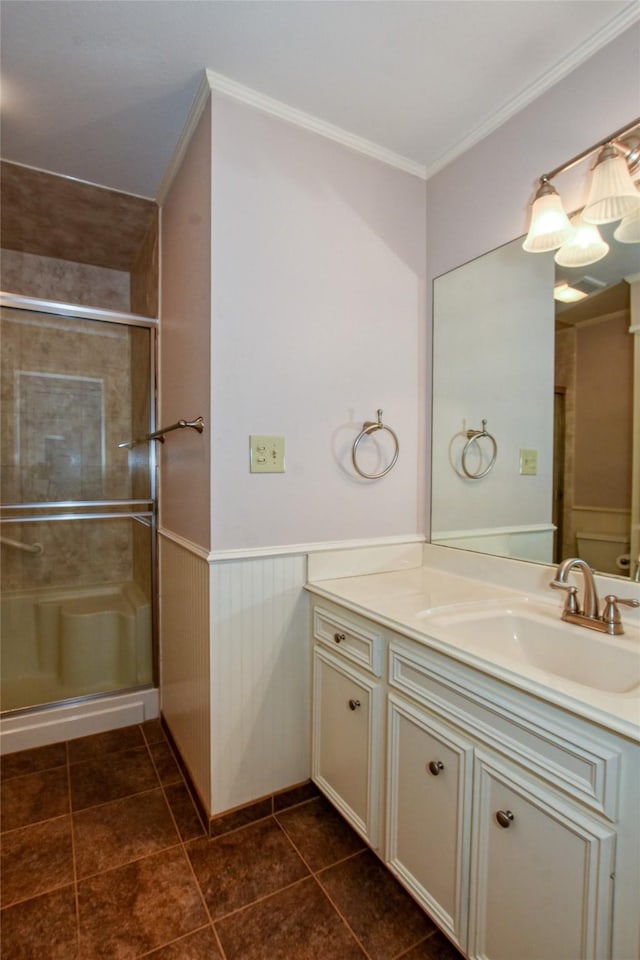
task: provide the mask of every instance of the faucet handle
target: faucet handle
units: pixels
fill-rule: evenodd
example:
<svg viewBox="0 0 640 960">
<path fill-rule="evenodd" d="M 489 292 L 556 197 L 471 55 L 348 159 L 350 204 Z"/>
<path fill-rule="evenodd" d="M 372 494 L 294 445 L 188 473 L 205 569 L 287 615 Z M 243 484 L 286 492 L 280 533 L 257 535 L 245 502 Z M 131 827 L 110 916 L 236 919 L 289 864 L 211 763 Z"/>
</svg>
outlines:
<svg viewBox="0 0 640 960">
<path fill-rule="evenodd" d="M 577 598 L 578 588 L 574 585 L 558 580 L 552 580 L 549 584 L 549 586 L 555 589 L 567 591 L 567 595 L 564 606 L 563 613 L 579 613 L 578 601 Z"/>
<path fill-rule="evenodd" d="M 606 595 L 605 602 L 602 615 L 602 619 L 609 629 L 608 632 L 618 635 L 623 634 L 622 620 L 618 606 L 620 604 L 631 607 L 640 607 L 640 600 L 633 598 L 620 598 L 613 595 Z"/>
</svg>

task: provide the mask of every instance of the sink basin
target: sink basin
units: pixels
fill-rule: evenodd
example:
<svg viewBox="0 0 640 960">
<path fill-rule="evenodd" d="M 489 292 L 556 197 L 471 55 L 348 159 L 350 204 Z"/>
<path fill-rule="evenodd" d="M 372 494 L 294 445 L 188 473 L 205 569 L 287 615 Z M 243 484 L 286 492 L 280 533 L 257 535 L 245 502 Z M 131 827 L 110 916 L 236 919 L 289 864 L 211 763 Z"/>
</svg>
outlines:
<svg viewBox="0 0 640 960">
<path fill-rule="evenodd" d="M 454 643 L 480 655 L 517 665 L 526 665 L 598 690 L 619 694 L 629 693 L 640 685 L 640 642 L 635 631 L 617 638 L 562 622 L 556 609 L 551 612 L 514 608 L 460 610 L 444 613 L 425 613 L 429 632 L 435 637 Z"/>
</svg>

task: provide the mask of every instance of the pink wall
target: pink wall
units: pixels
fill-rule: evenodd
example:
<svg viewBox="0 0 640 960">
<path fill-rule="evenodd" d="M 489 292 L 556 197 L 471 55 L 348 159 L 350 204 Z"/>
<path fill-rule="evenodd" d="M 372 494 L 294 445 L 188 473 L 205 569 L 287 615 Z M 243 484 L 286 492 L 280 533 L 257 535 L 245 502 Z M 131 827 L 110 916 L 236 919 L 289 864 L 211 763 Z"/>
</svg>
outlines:
<svg viewBox="0 0 640 960">
<path fill-rule="evenodd" d="M 635 26 L 427 183 L 215 92 L 210 103 L 212 127 L 209 139 L 209 106 L 172 188 L 163 213 L 163 420 L 208 413 L 211 380 L 211 423 L 203 438 L 191 433 L 170 438 L 162 451 L 163 525 L 201 545 L 223 550 L 416 534 L 428 527 L 425 496 L 429 475 L 428 450 L 430 378 L 430 282 L 436 276 L 519 235 L 526 229 L 527 207 L 538 176 L 637 115 L 639 25 Z M 394 471 L 378 482 L 357 479 L 351 465 L 351 446 L 364 420 L 373 419 L 378 406 L 400 437 L 400 456 Z M 249 474 L 249 434 L 283 434 L 286 442 L 286 474 Z M 570 208 L 581 202 L 581 171 L 564 175 L 558 185 Z M 212 313 L 208 329 L 210 282 Z M 209 223 L 210 174 L 212 219 Z"/>
<path fill-rule="evenodd" d="M 160 520 L 161 526 L 207 549 L 210 544 L 210 461 L 211 439 L 210 405 L 211 225 L 211 111 L 208 103 L 180 168 L 173 181 L 162 211 L 161 238 L 162 256 L 159 426 L 203 415 L 206 425 L 203 435 L 187 429 L 170 433 L 163 445 L 157 445 L 160 468 Z"/>
<path fill-rule="evenodd" d="M 539 177 L 633 120 L 640 113 L 640 24 L 635 24 L 493 133 L 430 179 L 427 184 L 427 272 L 428 324 L 431 331 L 431 291 L 434 278 L 525 233 L 528 226 L 528 208 Z M 568 211 L 584 205 L 587 190 L 586 163 L 554 180 Z M 431 369 L 431 356 L 427 360 L 427 370 Z"/>
<path fill-rule="evenodd" d="M 424 463 L 422 437 L 425 313 L 425 182 L 298 127 L 215 93 L 213 97 L 213 310 L 212 333 L 213 379 L 213 549 L 218 550 L 416 534 L 422 531 L 421 474 Z M 350 449 L 365 420 L 375 419 L 378 406 L 401 440 L 397 466 L 384 478 L 373 483 L 354 476 Z M 258 475 L 249 473 L 249 434 L 284 435 L 286 443 L 286 474 Z"/>
</svg>

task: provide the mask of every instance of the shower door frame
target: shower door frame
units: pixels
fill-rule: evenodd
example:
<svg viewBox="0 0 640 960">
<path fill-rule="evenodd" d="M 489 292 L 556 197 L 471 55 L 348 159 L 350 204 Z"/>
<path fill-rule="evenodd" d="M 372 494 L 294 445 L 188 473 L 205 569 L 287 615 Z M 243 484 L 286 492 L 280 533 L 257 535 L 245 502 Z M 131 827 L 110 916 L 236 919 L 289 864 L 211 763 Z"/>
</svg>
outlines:
<svg viewBox="0 0 640 960">
<path fill-rule="evenodd" d="M 3 523 L 63 520 L 138 518 L 149 523 L 151 540 L 151 572 L 152 687 L 156 689 L 159 685 L 158 581 L 157 558 L 157 461 L 155 444 L 151 440 L 149 454 L 149 499 L 59 501 L 16 504 L 0 504 Z M 149 330 L 149 433 L 156 431 L 157 394 L 157 359 L 159 319 L 138 315 L 24 296 L 0 291 L 0 307 L 70 319 L 105 322 L 130 327 L 142 327 Z M 140 686 L 78 696 L 66 700 L 21 707 L 3 712 L 3 716 L 16 715 L 71 703 L 76 703 L 149 688 L 148 683 Z M 5 515 L 27 509 L 42 511 L 28 517 L 11 517 Z M 55 511 L 74 508 L 75 512 L 63 514 Z"/>
</svg>

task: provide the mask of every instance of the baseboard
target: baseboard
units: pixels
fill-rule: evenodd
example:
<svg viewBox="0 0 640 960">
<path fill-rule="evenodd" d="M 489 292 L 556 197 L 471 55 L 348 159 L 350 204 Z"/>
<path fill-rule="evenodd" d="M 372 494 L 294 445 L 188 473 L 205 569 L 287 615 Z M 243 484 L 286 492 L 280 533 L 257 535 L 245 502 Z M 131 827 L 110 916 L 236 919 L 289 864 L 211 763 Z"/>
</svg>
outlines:
<svg viewBox="0 0 640 960">
<path fill-rule="evenodd" d="M 160 720 L 167 739 L 175 756 L 206 832 L 212 837 L 220 836 L 320 796 L 319 790 L 311 780 L 303 781 L 218 814 L 211 816 L 198 791 L 165 719 L 161 715 Z"/>
</svg>

